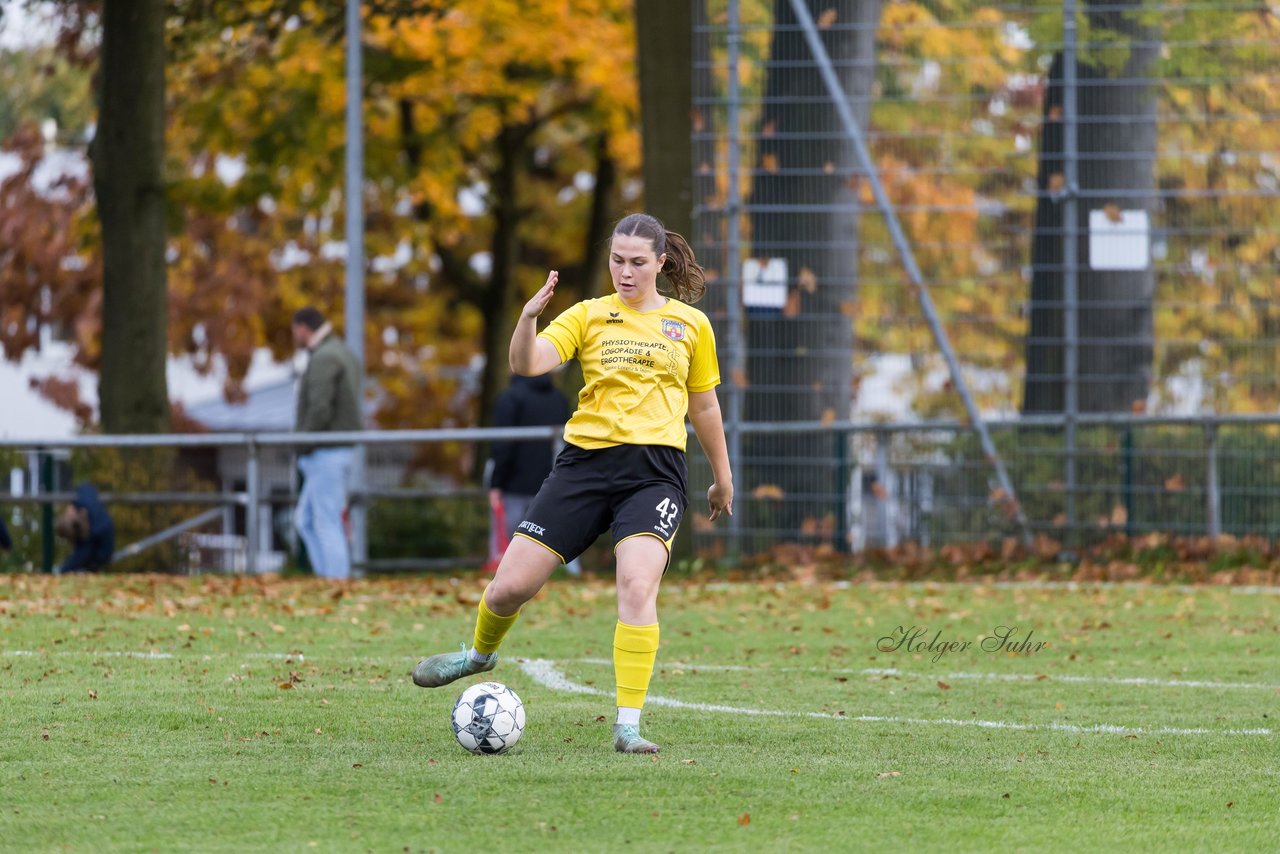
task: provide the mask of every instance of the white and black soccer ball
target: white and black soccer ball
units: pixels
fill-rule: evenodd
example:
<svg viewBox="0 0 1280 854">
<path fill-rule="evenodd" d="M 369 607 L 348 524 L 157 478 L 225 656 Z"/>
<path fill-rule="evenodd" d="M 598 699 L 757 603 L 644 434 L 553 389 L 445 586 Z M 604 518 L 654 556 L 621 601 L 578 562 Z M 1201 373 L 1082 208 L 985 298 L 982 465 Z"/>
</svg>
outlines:
<svg viewBox="0 0 1280 854">
<path fill-rule="evenodd" d="M 476 754 L 502 754 L 518 743 L 525 726 L 525 710 L 522 702 L 516 693 L 501 683 L 486 681 L 469 686 L 459 697 L 453 709 L 452 726 L 456 739 L 462 747 Z"/>
</svg>

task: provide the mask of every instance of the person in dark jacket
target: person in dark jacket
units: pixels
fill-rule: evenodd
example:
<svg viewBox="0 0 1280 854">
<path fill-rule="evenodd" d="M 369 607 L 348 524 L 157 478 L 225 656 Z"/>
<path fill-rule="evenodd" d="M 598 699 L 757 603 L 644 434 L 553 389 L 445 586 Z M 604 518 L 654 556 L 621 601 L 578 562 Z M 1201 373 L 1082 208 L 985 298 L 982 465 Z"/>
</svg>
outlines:
<svg viewBox="0 0 1280 854">
<path fill-rule="evenodd" d="M 307 306 L 293 316 L 292 330 L 295 343 L 309 352 L 308 362 L 299 384 L 295 430 L 300 432 L 357 431 L 363 429 L 360 408 L 359 366 L 355 356 L 316 308 Z M 343 579 L 350 577 L 350 558 L 343 517 L 347 499 L 347 479 L 354 457 L 352 446 L 323 446 L 312 448 L 300 448 L 297 463 L 304 479 L 295 513 L 295 523 L 316 576 Z"/>
<path fill-rule="evenodd" d="M 495 568 L 531 501 L 552 469 L 557 446 L 556 440 L 528 440 L 524 441 L 499 441 L 492 444 L 488 476 L 491 517 L 490 550 L 490 569 Z M 498 427 L 559 426 L 567 422 L 571 413 L 571 406 L 566 396 L 553 385 L 549 374 L 535 377 L 514 376 L 509 387 L 501 394 L 495 404 L 494 425 Z M 577 560 L 567 566 L 571 574 L 578 574 Z"/>
<path fill-rule="evenodd" d="M 72 503 L 65 508 L 55 525 L 56 533 L 74 543 L 73 552 L 58 570 L 59 574 L 82 572 L 94 572 L 105 569 L 111 562 L 115 549 L 115 531 L 112 519 L 96 488 L 91 483 L 83 483 L 78 487 Z"/>
</svg>

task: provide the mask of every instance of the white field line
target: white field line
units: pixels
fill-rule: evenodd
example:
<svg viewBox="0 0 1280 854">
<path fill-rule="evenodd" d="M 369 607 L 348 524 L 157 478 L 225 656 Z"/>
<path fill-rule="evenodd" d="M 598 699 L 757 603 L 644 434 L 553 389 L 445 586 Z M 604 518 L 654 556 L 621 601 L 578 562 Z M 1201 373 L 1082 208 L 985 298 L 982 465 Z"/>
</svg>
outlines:
<svg viewBox="0 0 1280 854">
<path fill-rule="evenodd" d="M 873 723 L 895 723 L 915 725 L 961 726 L 1022 731 L 1044 731 L 1138 735 L 1249 735 L 1270 736 L 1276 734 L 1270 728 L 1226 729 L 1159 727 L 1132 727 L 1104 724 L 1085 726 L 1057 723 L 1031 724 L 973 719 L 921 719 L 896 716 L 848 715 L 817 712 L 795 712 L 692 702 L 652 695 L 646 701 L 654 705 L 708 712 L 719 712 L 752 716 L 801 717 Z M 612 696 L 613 692 L 574 682 L 556 668 L 556 662 L 545 659 L 516 659 L 522 670 L 536 682 L 550 690 L 599 696 Z M 74 655 L 97 657 L 123 657 L 166 660 L 180 658 L 172 654 L 157 652 L 59 650 L 50 654 L 29 650 L 3 651 L 4 656 Z M 862 671 L 820 671 L 815 668 L 776 668 L 771 670 L 812 670 L 816 672 L 859 672 L 871 675 L 899 675 L 891 669 L 869 669 Z M 667 665 L 709 670 L 752 670 L 748 667 L 725 665 L 696 665 L 682 663 Z M 303 661 L 303 656 L 286 653 L 250 653 L 248 657 L 277 659 L 294 658 Z M 605 659 L 577 659 L 581 664 L 611 664 Z M 1226 686 L 1240 687 L 1247 683 L 1222 683 Z M 996 674 L 969 674 L 976 677 L 1000 676 Z M 213 656 L 189 656 L 203 660 Z M 965 678 L 965 675 L 953 675 L 946 678 Z M 1077 677 L 1076 681 L 1084 681 L 1089 677 Z M 362 659 L 379 662 L 384 659 Z M 1196 683 L 1206 686 L 1216 683 Z M 226 654 L 217 657 L 236 657 Z"/>
<path fill-rule="evenodd" d="M 1155 592 L 1169 591 L 1183 593 L 1224 592 L 1239 595 L 1263 595 L 1280 596 L 1280 586 L 1211 584 L 1166 584 L 1125 581 L 980 581 L 882 581 L 854 582 L 847 580 L 838 580 L 822 585 L 838 591 L 857 587 L 878 590 L 916 589 L 920 590 L 990 588 L 1010 590 L 1036 590 L 1078 592 L 1098 590 L 1135 590 Z M 672 584 L 663 588 L 664 595 L 673 592 L 732 591 L 743 589 L 763 589 L 761 582 L 741 581 L 724 581 L 693 585 Z M 774 586 L 780 589 L 790 586 L 789 582 L 777 581 Z"/>
<path fill-rule="evenodd" d="M 707 712 L 721 712 L 748 716 L 801 717 L 846 721 L 916 725 L 960 726 L 1021 731 L 1048 731 L 1084 734 L 1092 733 L 1134 735 L 1189 735 L 1272 736 L 1275 732 L 1267 728 L 1235 729 L 1180 728 L 1174 727 L 1131 727 L 1103 724 L 1085 726 L 1057 723 L 1031 724 L 973 719 L 921 719 L 895 716 L 849 715 L 816 712 L 771 710 L 692 702 L 651 695 L 647 699 L 648 704 Z M 574 682 L 557 669 L 555 661 L 544 659 L 522 659 L 519 663 L 523 671 L 537 683 L 550 690 L 597 696 L 612 696 L 613 692 Z"/>
<path fill-rule="evenodd" d="M 663 668 L 725 672 L 752 672 L 759 673 L 796 672 L 820 675 L 841 674 L 872 676 L 889 676 L 930 681 L 945 680 L 961 681 L 965 680 L 1007 682 L 1057 682 L 1069 684 L 1104 684 L 1172 688 L 1191 688 L 1280 691 L 1280 683 L 1230 682 L 1195 680 L 1161 679 L 1146 677 L 1103 677 L 1067 675 L 960 672 L 941 674 L 919 673 L 892 668 L 870 668 L 860 669 L 805 667 L 757 667 L 742 665 L 718 665 L 676 661 L 662 663 Z M 155 660 L 173 659 L 179 656 L 162 652 L 57 650 L 44 652 L 32 650 L 10 650 L 0 652 L 5 657 L 49 655 L 100 657 L 125 657 Z M 307 661 L 307 655 L 300 653 L 280 653 L 252 652 L 238 655 L 231 653 L 207 654 L 187 657 L 205 659 L 241 657 L 255 659 Z M 588 665 L 611 666 L 612 660 L 599 658 L 579 658 L 570 661 Z M 375 664 L 386 664 L 387 658 L 366 656 L 354 660 Z M 404 661 L 418 660 L 418 656 L 403 656 Z"/>
<path fill-rule="evenodd" d="M 1022 682 L 1057 682 L 1073 684 L 1105 684 L 1179 688 L 1237 689 L 1280 691 L 1280 683 L 1227 682 L 1194 680 L 1159 679 L 1147 677 L 1102 677 L 1067 675 L 960 672 L 945 674 L 918 673 L 891 668 L 846 669 L 838 668 L 796 667 L 755 667 L 740 665 L 710 665 L 685 662 L 662 663 L 666 669 L 676 668 L 694 670 L 744 672 L 800 672 L 818 674 L 849 674 L 869 676 L 893 676 L 931 681 L 942 680 L 966 680 Z M 612 660 L 595 658 L 575 659 L 579 663 L 598 665 L 612 665 Z"/>
</svg>

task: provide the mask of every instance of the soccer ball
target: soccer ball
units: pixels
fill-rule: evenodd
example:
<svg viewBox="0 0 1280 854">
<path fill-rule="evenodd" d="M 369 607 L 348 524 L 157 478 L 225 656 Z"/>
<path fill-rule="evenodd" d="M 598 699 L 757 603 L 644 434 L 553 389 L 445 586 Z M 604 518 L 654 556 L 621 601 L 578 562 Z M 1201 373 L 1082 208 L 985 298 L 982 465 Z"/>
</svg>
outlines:
<svg viewBox="0 0 1280 854">
<path fill-rule="evenodd" d="M 501 683 L 486 681 L 469 686 L 459 697 L 453 709 L 452 726 L 456 739 L 462 747 L 475 754 L 502 754 L 518 743 L 525 726 L 525 713 L 522 701 L 511 689 Z"/>
</svg>

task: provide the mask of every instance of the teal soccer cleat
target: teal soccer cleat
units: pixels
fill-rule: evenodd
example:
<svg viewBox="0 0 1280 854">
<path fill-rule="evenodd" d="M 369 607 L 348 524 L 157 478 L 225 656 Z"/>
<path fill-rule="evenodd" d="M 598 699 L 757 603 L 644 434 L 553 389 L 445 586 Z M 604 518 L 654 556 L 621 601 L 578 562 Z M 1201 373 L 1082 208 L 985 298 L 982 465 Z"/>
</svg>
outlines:
<svg viewBox="0 0 1280 854">
<path fill-rule="evenodd" d="M 464 677 L 493 670 L 497 663 L 498 655 L 492 655 L 487 663 L 477 663 L 469 657 L 465 642 L 460 653 L 445 653 L 434 655 L 422 660 L 413 670 L 413 682 L 420 687 L 439 687 L 453 682 Z"/>
<path fill-rule="evenodd" d="M 637 726 L 620 724 L 615 724 L 613 728 L 615 751 L 623 753 L 653 754 L 659 752 L 659 746 L 641 737 Z"/>
</svg>

